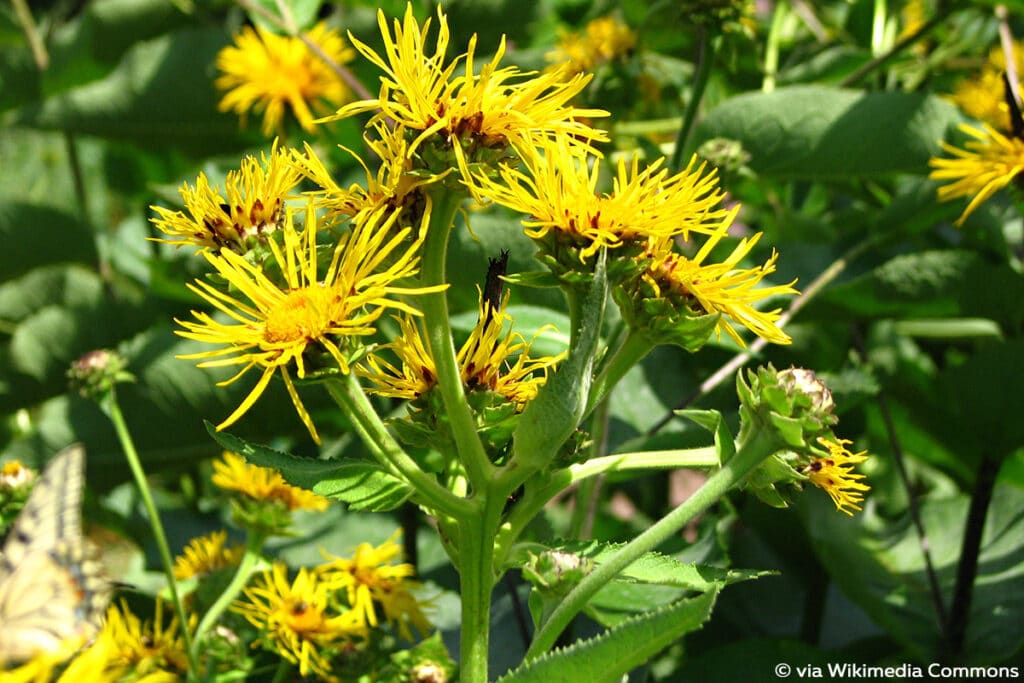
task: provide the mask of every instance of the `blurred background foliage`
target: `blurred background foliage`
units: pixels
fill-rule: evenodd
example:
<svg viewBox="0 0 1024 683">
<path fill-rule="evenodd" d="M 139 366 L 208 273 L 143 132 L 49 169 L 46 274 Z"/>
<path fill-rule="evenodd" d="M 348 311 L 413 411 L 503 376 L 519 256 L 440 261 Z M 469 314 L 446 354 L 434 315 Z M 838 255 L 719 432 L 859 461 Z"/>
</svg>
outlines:
<svg viewBox="0 0 1024 683">
<path fill-rule="evenodd" d="M 883 63 L 862 71 L 895 44 L 904 23 L 904 3 L 890 2 L 882 45 L 872 38 L 878 2 L 760 3 L 747 21 L 722 34 L 688 153 L 715 138 L 738 140 L 749 157 L 743 168 L 722 169 L 724 188 L 742 205 L 741 228 L 766 233 L 750 262 L 779 250 L 778 283 L 797 277 L 802 291 L 826 271 L 833 275 L 786 326 L 794 344 L 760 350 L 753 362 L 810 367 L 829 383 L 840 409 L 839 434 L 874 455 L 865 467 L 872 487 L 864 512 L 852 518 L 835 513 L 826 497 L 811 490 L 789 509 L 771 509 L 742 494 L 708 514 L 666 551 L 690 561 L 779 572 L 725 590 L 708 625 L 635 675 L 635 680 L 736 680 L 739 675 L 766 677 L 776 662 L 893 664 L 934 661 L 943 652 L 966 664 L 1021 663 L 1024 640 L 1024 289 L 1021 216 L 1006 196 L 989 201 L 959 230 L 951 226 L 963 205 L 937 203 L 926 165 L 966 117 L 946 96 L 979 67 L 998 36 L 990 3 L 923 3 L 936 27 Z M 210 501 L 208 459 L 219 452 L 202 423 L 228 415 L 249 386 L 215 387 L 220 376 L 174 357 L 199 348 L 173 335 L 173 321 L 202 303 L 183 286 L 203 270 L 189 250 L 154 242 L 149 205 L 179 206 L 176 188 L 202 171 L 218 183 L 244 154 L 270 150 L 257 125 L 217 111 L 215 55 L 250 17 L 233 3 L 183 0 L 57 0 L 30 3 L 50 61 L 39 69 L 10 4 L 0 6 L 0 383 L 0 452 L 35 465 L 74 440 L 88 449 L 89 513 L 126 549 L 119 560 L 139 586 L 158 565 L 111 426 L 94 404 L 69 392 L 65 375 L 70 362 L 93 348 L 118 348 L 139 380 L 119 391 L 146 469 L 159 481 L 173 550 L 220 523 L 226 512 Z M 584 104 L 611 110 L 609 155 L 640 149 L 649 157 L 669 152 L 691 89 L 701 31 L 694 9 L 719 3 L 582 0 L 464 0 L 446 3 L 455 55 L 475 32 L 482 57 L 507 35 L 510 62 L 539 70 L 561 33 L 613 13 L 637 34 L 637 47 L 625 57 L 598 67 Z M 659 347 L 616 388 L 607 411 L 606 453 L 706 444 L 706 431 L 671 414 L 682 405 L 720 410 L 735 419 L 735 393 L 731 378 L 703 392 L 700 384 L 741 350 L 726 338 L 693 355 L 672 347 Z M 536 270 L 532 245 L 511 213 L 469 210 L 469 225 L 457 228 L 449 257 L 456 331 L 468 335 L 489 256 L 510 250 L 509 273 Z M 311 456 L 344 457 L 362 448 L 319 387 L 304 388 L 304 399 L 326 440 L 318 452 L 309 441 L 282 387 L 276 383 L 233 433 Z M 668 473 L 602 482 L 588 533 L 597 539 L 627 540 L 679 501 L 700 474 Z M 977 555 L 977 569 L 961 652 L 948 653 L 924 556 L 928 548 L 943 608 L 949 610 L 964 549 L 965 520 L 983 474 L 994 469 L 996 480 Z M 337 506 L 305 523 L 302 536 L 280 544 L 280 555 L 295 565 L 319 559 L 317 547 L 340 549 L 385 539 L 401 519 L 351 512 Z M 304 27 L 321 18 L 379 48 L 375 11 L 400 17 L 405 2 L 295 0 L 289 5 Z M 565 348 L 566 316 L 557 290 L 514 288 L 510 310 L 525 337 L 554 322 L 537 341 L 547 352 Z M 345 120 L 307 137 L 294 125 L 283 143 L 297 147 L 307 139 L 333 161 L 341 185 L 364 179 L 361 167 L 335 144 L 362 149 L 358 123 Z M 510 579 L 495 607 L 494 672 L 518 663 L 525 648 L 514 617 L 526 588 Z M 424 578 L 453 591 L 458 585 L 432 532 L 421 530 L 417 562 Z M 557 537 L 570 533 L 569 497 L 550 509 L 533 533 Z M 774 18 L 780 22 L 774 88 L 764 89 L 765 37 Z M 373 91 L 379 73 L 362 59 L 349 67 Z M 676 595 L 638 591 L 635 605 L 662 604 Z M 1023 3 L 1006 3 L 1017 35 L 1024 35 Z M 439 625 L 453 634 L 457 611 L 446 597 Z M 421 19 L 434 10 L 414 2 Z M 583 620 L 576 633 L 597 628 Z M 383 413 L 403 408 L 380 402 Z"/>
</svg>

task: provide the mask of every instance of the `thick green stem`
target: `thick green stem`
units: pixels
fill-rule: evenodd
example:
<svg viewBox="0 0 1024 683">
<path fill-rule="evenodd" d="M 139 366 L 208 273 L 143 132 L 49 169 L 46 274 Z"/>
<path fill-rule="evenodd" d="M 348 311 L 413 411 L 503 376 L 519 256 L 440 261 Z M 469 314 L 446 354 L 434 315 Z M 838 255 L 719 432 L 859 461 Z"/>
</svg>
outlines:
<svg viewBox="0 0 1024 683">
<path fill-rule="evenodd" d="M 462 518 L 459 523 L 459 563 L 461 610 L 460 663 L 462 683 L 486 683 L 488 679 L 488 665 L 491 595 L 495 579 L 494 564 L 494 543 L 501 511 L 499 505 L 496 511 L 494 496 L 488 496 L 478 514 Z"/>
<path fill-rule="evenodd" d="M 452 337 L 446 291 L 425 294 L 421 299 L 428 345 L 437 375 L 437 381 L 459 456 L 474 492 L 482 490 L 493 475 L 495 468 L 488 458 L 477 432 L 475 419 L 465 397 L 463 384 Z M 441 186 L 432 196 L 431 216 L 424 243 L 421 273 L 422 284 L 426 287 L 446 284 L 446 261 L 448 242 L 455 216 L 463 200 L 463 194 Z"/>
<path fill-rule="evenodd" d="M 435 511 L 455 517 L 467 515 L 470 506 L 465 500 L 457 497 L 438 483 L 433 477 L 422 470 L 392 437 L 370 403 L 356 377 L 351 373 L 342 380 L 328 380 L 325 384 L 331 396 L 353 421 L 357 433 L 378 460 L 416 489 L 418 502 Z"/>
<path fill-rule="evenodd" d="M 710 477 L 697 492 L 667 515 L 626 545 L 607 561 L 599 565 L 570 592 L 537 632 L 525 658 L 532 659 L 548 650 L 575 615 L 583 608 L 596 592 L 642 555 L 655 549 L 684 527 L 692 518 L 706 510 L 723 496 L 749 472 L 780 447 L 778 440 L 769 432 L 756 432 L 722 468 Z"/>
<path fill-rule="evenodd" d="M 144 471 L 132 438 L 119 406 L 114 388 L 111 387 L 108 395 L 101 401 L 101 405 L 112 421 L 149 518 L 150 525 L 161 559 L 171 598 L 181 629 L 182 637 L 188 658 L 190 675 L 197 675 L 199 671 L 198 662 L 193 648 L 192 635 L 189 630 L 189 621 L 179 594 L 173 571 L 173 562 L 160 516 L 153 500 Z"/>
<path fill-rule="evenodd" d="M 191 648 L 190 657 L 198 662 L 198 651 L 206 634 L 216 623 L 220 617 L 245 586 L 255 566 L 260 558 L 265 536 L 261 534 L 250 531 L 247 541 L 245 552 L 233 577 L 223 592 L 203 616 L 195 632 Z"/>
</svg>

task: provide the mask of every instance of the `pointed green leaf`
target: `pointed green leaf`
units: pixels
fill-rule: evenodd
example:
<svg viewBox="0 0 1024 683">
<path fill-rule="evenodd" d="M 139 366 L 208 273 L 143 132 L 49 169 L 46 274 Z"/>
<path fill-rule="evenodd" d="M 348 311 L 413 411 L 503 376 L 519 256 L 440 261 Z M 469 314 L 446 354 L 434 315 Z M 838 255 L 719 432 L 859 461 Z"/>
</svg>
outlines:
<svg viewBox="0 0 1024 683">
<path fill-rule="evenodd" d="M 642 664 L 684 634 L 698 630 L 709 617 L 718 593 L 717 588 L 692 599 L 680 601 L 662 609 L 627 620 L 598 636 L 540 656 L 499 679 L 499 683 L 576 683 L 581 680 L 590 683 L 617 683 L 623 674 Z"/>
<path fill-rule="evenodd" d="M 676 414 L 691 420 L 714 434 L 714 440 L 719 456 L 719 461 L 723 463 L 727 461 L 735 455 L 735 444 L 733 436 L 721 413 L 716 410 L 699 410 L 685 409 L 675 411 Z"/>
<path fill-rule="evenodd" d="M 403 482 L 385 471 L 375 463 L 367 461 L 330 461 L 302 458 L 261 445 L 252 443 L 225 432 L 218 432 L 212 424 L 207 423 L 207 431 L 224 448 L 238 453 L 254 464 L 275 469 L 291 484 L 310 490 L 317 494 L 347 503 L 352 509 L 375 511 L 393 510 L 410 497 L 412 489 Z"/>
</svg>

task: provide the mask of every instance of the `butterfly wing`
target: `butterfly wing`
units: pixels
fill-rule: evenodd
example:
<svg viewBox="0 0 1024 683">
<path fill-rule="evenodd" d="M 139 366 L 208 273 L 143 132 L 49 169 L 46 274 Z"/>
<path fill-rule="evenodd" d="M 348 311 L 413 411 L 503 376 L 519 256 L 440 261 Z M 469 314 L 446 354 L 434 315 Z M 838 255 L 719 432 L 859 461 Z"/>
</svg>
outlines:
<svg viewBox="0 0 1024 683">
<path fill-rule="evenodd" d="M 69 638 L 80 637 L 86 639 L 95 635 L 100 617 L 109 599 L 110 585 L 103 577 L 99 564 L 89 557 L 81 529 L 81 503 L 83 483 L 84 451 L 80 446 L 73 446 L 58 453 L 44 471 L 9 533 L 0 562 L 0 663 L 22 661 L 41 651 L 53 651 Z"/>
</svg>

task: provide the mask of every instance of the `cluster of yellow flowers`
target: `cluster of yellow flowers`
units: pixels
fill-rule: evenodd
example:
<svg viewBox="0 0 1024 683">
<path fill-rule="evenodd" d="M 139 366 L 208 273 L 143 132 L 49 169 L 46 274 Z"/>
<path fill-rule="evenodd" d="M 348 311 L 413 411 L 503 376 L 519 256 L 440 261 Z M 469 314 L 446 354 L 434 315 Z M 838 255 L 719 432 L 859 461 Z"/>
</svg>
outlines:
<svg viewBox="0 0 1024 683">
<path fill-rule="evenodd" d="M 227 178 L 223 194 L 203 177 L 181 189 L 187 213 L 158 208 L 155 223 L 173 243 L 198 245 L 220 281 L 198 281 L 189 287 L 229 319 L 226 323 L 200 310 L 181 322 L 181 336 L 220 347 L 188 355 L 204 367 L 237 366 L 240 370 L 226 385 L 255 368 L 260 375 L 255 387 L 219 428 L 233 424 L 255 403 L 275 373 L 282 377 L 298 413 L 315 440 L 320 438 L 293 382 L 328 362 L 345 374 L 353 362 L 377 393 L 411 399 L 423 394 L 433 383 L 433 361 L 415 319 L 422 314 L 409 297 L 433 293 L 446 285 L 415 280 L 436 197 L 446 192 L 508 207 L 524 215 L 525 232 L 562 268 L 587 273 L 602 248 L 616 253 L 634 279 L 642 277 L 689 315 L 719 315 L 717 329 L 743 344 L 735 323 L 779 344 L 790 340 L 776 325 L 780 310 L 760 311 L 754 305 L 765 298 L 796 292 L 791 285 L 755 287 L 776 268 L 774 255 L 762 266 L 744 269 L 740 264 L 758 238 L 744 239 L 724 261 L 712 262 L 709 251 L 728 235 L 739 206 L 725 208 L 715 173 L 694 160 L 684 171 L 672 175 L 659 159 L 644 167 L 636 156 L 618 162 L 611 192 L 598 192 L 601 166 L 597 144 L 608 141 L 605 132 L 587 123 L 608 113 L 571 105 L 591 76 L 569 67 L 535 75 L 501 64 L 505 43 L 477 71 L 474 37 L 465 53 L 448 62 L 449 31 L 445 15 L 439 10 L 433 51 L 428 44 L 432 20 L 419 25 L 410 8 L 390 27 L 382 12 L 378 14 L 384 49 L 380 54 L 350 35 L 354 48 L 383 71 L 379 97 L 346 104 L 326 121 L 371 112 L 365 143 L 381 164 L 375 173 L 365 163 L 367 186 L 340 187 L 311 145 L 295 151 L 275 146 L 269 157 L 249 158 Z M 529 358 L 530 344 L 504 327 L 511 325 L 504 298 L 481 307 L 480 323 L 459 353 L 466 387 L 485 386 L 521 404 L 533 397 L 558 357 Z M 267 87 L 261 99 L 249 94 L 247 102 L 263 101 L 269 128 L 279 125 L 281 107 L 289 102 L 301 123 L 307 109 L 295 106 L 295 92 Z M 384 310 L 400 312 L 401 337 L 367 354 L 363 352 Z M 248 51 L 273 55 L 280 45 L 261 33 L 261 44 L 250 34 L 223 55 L 223 63 L 243 62 Z M 311 183 L 302 228 L 288 205 L 303 178 Z M 678 250 L 677 241 L 706 236 L 705 246 L 692 258 Z M 236 84 L 224 101 L 241 101 L 240 89 L 257 87 L 261 80 Z M 291 47 L 276 57 L 281 64 L 299 65 Z M 625 36 L 624 30 L 608 28 L 592 39 L 605 44 L 604 33 Z M 298 83 L 320 83 L 312 73 Z"/>
</svg>

